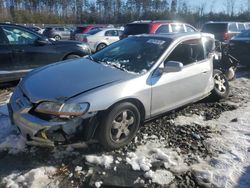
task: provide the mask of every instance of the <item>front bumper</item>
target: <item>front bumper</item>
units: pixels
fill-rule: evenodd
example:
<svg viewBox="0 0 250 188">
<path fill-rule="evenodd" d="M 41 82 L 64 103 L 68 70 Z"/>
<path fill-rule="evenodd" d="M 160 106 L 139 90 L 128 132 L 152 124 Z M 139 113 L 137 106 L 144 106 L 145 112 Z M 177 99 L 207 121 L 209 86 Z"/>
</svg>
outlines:
<svg viewBox="0 0 250 188">
<path fill-rule="evenodd" d="M 95 117 L 95 113 L 85 115 L 84 117 L 77 117 L 70 119 L 58 119 L 58 121 L 52 120 L 54 121 L 47 120 L 33 114 L 31 112 L 34 105 L 29 100 L 23 93 L 19 87 L 17 87 L 10 100 L 10 102 L 8 105 L 9 113 L 12 124 L 16 125 L 20 131 L 23 137 L 25 137 L 27 141 L 27 144 L 32 145 L 53 147 L 57 145 L 64 145 L 71 144 L 75 142 L 80 140 L 85 141 L 89 139 L 93 136 L 93 131 L 94 127 L 93 123 L 96 121 Z"/>
</svg>

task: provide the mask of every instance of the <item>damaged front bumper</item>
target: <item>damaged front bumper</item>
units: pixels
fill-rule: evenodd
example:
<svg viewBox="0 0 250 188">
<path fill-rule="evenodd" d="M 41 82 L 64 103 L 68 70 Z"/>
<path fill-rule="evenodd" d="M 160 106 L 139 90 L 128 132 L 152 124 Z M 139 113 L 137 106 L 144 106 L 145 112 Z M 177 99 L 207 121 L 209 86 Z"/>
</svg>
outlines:
<svg viewBox="0 0 250 188">
<path fill-rule="evenodd" d="M 23 137 L 25 137 L 28 145 L 44 146 L 49 147 L 53 147 L 57 145 L 66 145 L 81 141 L 81 143 L 87 144 L 86 142 L 93 138 L 94 132 L 97 125 L 96 113 L 90 113 L 86 114 L 82 117 L 76 117 L 69 119 L 64 119 L 56 117 L 51 118 L 40 116 L 39 114 L 35 114 L 33 110 L 34 105 L 29 100 L 23 93 L 20 88 L 17 88 L 13 94 L 10 101 L 8 105 L 9 113 L 12 124 L 16 125 Z"/>
</svg>

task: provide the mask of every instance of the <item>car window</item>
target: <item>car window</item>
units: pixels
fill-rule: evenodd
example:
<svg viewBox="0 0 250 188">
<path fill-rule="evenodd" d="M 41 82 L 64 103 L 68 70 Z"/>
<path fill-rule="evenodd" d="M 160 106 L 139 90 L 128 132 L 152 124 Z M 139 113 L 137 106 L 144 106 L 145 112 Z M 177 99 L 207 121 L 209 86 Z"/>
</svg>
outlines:
<svg viewBox="0 0 250 188">
<path fill-rule="evenodd" d="M 183 65 L 188 65 L 195 62 L 200 61 L 205 59 L 205 57 L 203 45 L 202 41 L 200 39 L 198 40 L 190 40 L 185 42 L 178 45 L 169 56 L 166 61 L 177 61 L 183 63 Z"/>
<path fill-rule="evenodd" d="M 183 24 L 171 24 L 172 32 L 179 33 L 185 32 L 185 30 Z"/>
<path fill-rule="evenodd" d="M 93 29 L 95 30 L 91 30 L 87 32 L 86 33 L 86 34 L 93 35 L 103 30 L 99 29 Z"/>
<path fill-rule="evenodd" d="M 123 35 L 123 31 L 119 30 L 118 31 L 119 36 Z"/>
<path fill-rule="evenodd" d="M 7 26 L 2 28 L 9 42 L 9 44 L 15 44 L 19 45 L 26 44 L 34 44 L 34 41 L 39 37 L 31 33 L 24 30 L 13 27 L 9 27 Z"/>
<path fill-rule="evenodd" d="M 227 24 L 225 23 L 207 23 L 209 24 L 205 24 L 202 29 L 202 32 L 215 33 L 219 33 L 226 32 L 227 30 Z"/>
<path fill-rule="evenodd" d="M 185 25 L 186 27 L 186 32 L 195 32 L 195 30 L 191 27 L 187 25 Z"/>
<path fill-rule="evenodd" d="M 64 28 L 56 28 L 57 31 L 64 31 Z"/>
<path fill-rule="evenodd" d="M 173 40 L 167 38 L 153 37 L 129 37 L 113 44 L 96 53 L 92 56 L 95 61 L 102 64 L 103 63 L 125 71 L 136 73 L 144 73 L 148 71 L 165 51 Z M 151 53 L 153 49 L 154 53 Z"/>
<path fill-rule="evenodd" d="M 118 34 L 117 30 L 110 30 L 105 32 L 105 36 L 118 36 Z"/>
<path fill-rule="evenodd" d="M 155 33 L 158 34 L 165 33 L 169 33 L 170 32 L 169 29 L 169 24 L 165 24 L 167 25 L 162 25 L 157 29 Z"/>
<path fill-rule="evenodd" d="M 243 23 L 239 23 L 238 26 L 238 30 L 240 31 L 244 31 L 245 29 L 245 27 Z"/>
<path fill-rule="evenodd" d="M 213 52 L 215 49 L 215 44 L 214 39 L 213 39 L 209 37 L 205 37 L 203 38 L 205 51 L 206 58 L 208 58 L 209 54 Z"/>
<path fill-rule="evenodd" d="M 3 45 L 8 44 L 8 40 L 7 42 L 3 32 L 2 31 L 0 27 L 0 46 L 2 44 Z"/>
<path fill-rule="evenodd" d="M 239 31 L 238 30 L 236 23 L 230 23 L 229 26 L 229 31 L 235 32 Z"/>
<path fill-rule="evenodd" d="M 145 34 L 149 33 L 150 29 L 150 25 L 148 24 L 129 24 L 125 26 L 124 33 L 126 35 L 132 35 Z"/>
</svg>

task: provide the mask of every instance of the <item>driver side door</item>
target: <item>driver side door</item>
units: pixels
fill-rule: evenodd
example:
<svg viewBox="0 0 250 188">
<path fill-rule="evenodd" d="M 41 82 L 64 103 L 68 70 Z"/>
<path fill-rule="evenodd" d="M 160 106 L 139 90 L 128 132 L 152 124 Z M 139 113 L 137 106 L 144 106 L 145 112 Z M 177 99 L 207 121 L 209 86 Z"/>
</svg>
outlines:
<svg viewBox="0 0 250 188">
<path fill-rule="evenodd" d="M 211 85 L 212 73 L 212 62 L 210 58 L 206 58 L 204 47 L 201 39 L 197 39 L 195 40 L 185 41 L 177 46 L 167 58 L 165 62 L 171 61 L 175 61 L 180 62 L 184 65 L 182 70 L 178 72 L 156 73 L 152 76 L 151 80 L 152 88 L 152 96 L 151 115 L 154 116 L 177 108 L 200 99 L 209 93 L 209 89 Z"/>
<path fill-rule="evenodd" d="M 32 32 L 20 27 L 12 26 L 3 26 L 2 28 L 5 35 L 9 43 L 9 49 L 11 50 L 12 54 L 12 60 L 16 70 L 23 71 L 29 70 L 37 67 L 42 66 L 47 64 L 58 60 L 58 54 L 54 48 L 52 44 L 41 45 L 37 45 L 36 43 L 37 39 L 41 38 L 42 37 Z"/>
</svg>

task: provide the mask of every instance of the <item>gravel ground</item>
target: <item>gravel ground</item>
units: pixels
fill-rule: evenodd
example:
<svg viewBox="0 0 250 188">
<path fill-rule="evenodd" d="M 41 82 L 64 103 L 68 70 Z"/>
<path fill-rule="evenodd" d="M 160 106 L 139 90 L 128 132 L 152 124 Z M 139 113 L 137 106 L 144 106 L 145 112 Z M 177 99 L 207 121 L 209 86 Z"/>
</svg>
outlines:
<svg viewBox="0 0 250 188">
<path fill-rule="evenodd" d="M 219 118 L 221 114 L 226 111 L 231 111 L 236 109 L 250 101 L 249 94 L 249 89 L 244 89 L 243 83 L 236 80 L 231 83 L 231 93 L 229 97 L 226 101 L 216 102 L 212 102 L 207 99 L 172 112 L 149 122 L 141 127 L 137 136 L 131 144 L 124 148 L 116 151 L 108 152 L 103 151 L 99 145 L 95 144 L 86 149 L 71 150 L 73 148 L 58 148 L 54 149 L 30 147 L 24 151 L 14 155 L 9 153 L 7 150 L 0 152 L 0 179 L 5 176 L 16 170 L 20 171 L 24 173 L 31 169 L 41 166 L 53 166 L 57 168 L 56 175 L 51 177 L 51 181 L 56 182 L 61 187 L 98 187 L 97 181 L 102 180 L 102 187 L 111 187 L 109 186 L 137 187 L 214 187 L 210 184 L 206 184 L 198 181 L 190 170 L 182 172 L 175 172 L 169 169 L 174 174 L 174 179 L 169 185 L 163 186 L 153 182 L 144 177 L 144 171 L 134 171 L 126 161 L 127 154 L 131 152 L 135 152 L 137 148 L 146 144 L 150 141 L 160 141 L 164 148 L 169 148 L 183 157 L 184 161 L 188 166 L 198 163 L 200 159 L 206 159 L 218 154 L 215 151 L 211 150 L 205 141 L 215 135 L 221 134 L 220 128 L 211 126 L 204 126 L 197 121 L 189 122 L 185 124 L 178 124 L 178 118 L 182 116 L 189 117 L 195 115 L 205 121 Z M 89 154 L 100 156 L 103 154 L 113 156 L 115 161 L 120 163 L 112 164 L 110 168 L 106 168 L 87 162 L 85 156 Z M 0 90 L 0 102 L 6 100 L 14 87 L 2 87 Z M 157 162 L 151 165 L 153 170 L 159 170 L 164 168 L 163 162 Z M 249 82 L 250 76 L 249 72 L 241 71 L 237 76 L 246 78 L 246 82 Z M 81 167 L 81 170 L 76 170 L 76 167 Z M 136 181 L 139 176 L 141 181 Z M 0 183 L 0 187 L 4 187 L 4 185 Z M 29 187 L 26 185 L 20 185 L 24 187 Z"/>
</svg>

